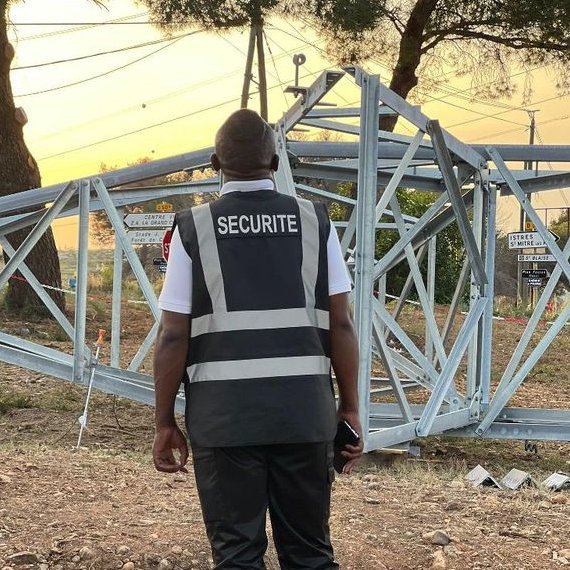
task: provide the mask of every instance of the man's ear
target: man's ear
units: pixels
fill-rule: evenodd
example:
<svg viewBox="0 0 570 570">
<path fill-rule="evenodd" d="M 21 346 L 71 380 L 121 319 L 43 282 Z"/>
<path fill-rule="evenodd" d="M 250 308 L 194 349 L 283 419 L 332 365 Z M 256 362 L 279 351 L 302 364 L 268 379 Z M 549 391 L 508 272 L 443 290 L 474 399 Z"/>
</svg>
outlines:
<svg viewBox="0 0 570 570">
<path fill-rule="evenodd" d="M 211 164 L 213 169 L 218 173 L 221 169 L 221 165 L 218 157 L 216 153 L 213 153 L 210 158 Z"/>
<path fill-rule="evenodd" d="M 276 154 L 274 154 L 271 160 L 270 166 L 270 170 L 275 171 L 277 171 L 279 166 L 279 156 Z"/>
</svg>

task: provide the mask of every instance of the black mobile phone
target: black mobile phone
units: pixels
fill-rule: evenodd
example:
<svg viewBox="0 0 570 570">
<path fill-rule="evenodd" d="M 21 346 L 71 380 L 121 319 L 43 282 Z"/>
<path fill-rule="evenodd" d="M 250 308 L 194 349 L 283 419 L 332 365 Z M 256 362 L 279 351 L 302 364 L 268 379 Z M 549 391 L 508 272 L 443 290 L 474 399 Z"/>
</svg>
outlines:
<svg viewBox="0 0 570 570">
<path fill-rule="evenodd" d="M 336 435 L 334 441 L 334 454 L 333 465 L 337 473 L 341 474 L 345 464 L 349 461 L 341 454 L 347 444 L 356 446 L 360 438 L 358 434 L 350 424 L 345 420 L 343 420 L 338 423 Z"/>
</svg>

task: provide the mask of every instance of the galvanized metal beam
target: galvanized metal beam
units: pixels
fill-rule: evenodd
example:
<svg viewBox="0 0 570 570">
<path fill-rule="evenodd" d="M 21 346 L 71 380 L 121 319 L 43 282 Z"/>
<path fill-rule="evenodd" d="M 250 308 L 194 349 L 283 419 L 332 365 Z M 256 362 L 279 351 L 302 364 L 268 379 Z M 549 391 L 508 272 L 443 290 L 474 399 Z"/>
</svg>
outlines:
<svg viewBox="0 0 570 570">
<path fill-rule="evenodd" d="M 363 431 L 363 439 L 364 449 L 367 449 L 370 396 L 372 317 L 372 294 L 374 279 L 373 273 L 375 244 L 375 210 L 377 182 L 376 161 L 378 140 L 376 136 L 378 121 L 378 96 L 379 76 L 361 73 L 357 79 L 361 87 L 361 121 L 360 158 L 358 185 L 359 190 L 356 208 L 356 237 L 359 248 L 356 256 L 354 310 L 355 324 L 360 346 L 360 355 L 358 369 L 358 384 L 360 419 Z"/>
</svg>

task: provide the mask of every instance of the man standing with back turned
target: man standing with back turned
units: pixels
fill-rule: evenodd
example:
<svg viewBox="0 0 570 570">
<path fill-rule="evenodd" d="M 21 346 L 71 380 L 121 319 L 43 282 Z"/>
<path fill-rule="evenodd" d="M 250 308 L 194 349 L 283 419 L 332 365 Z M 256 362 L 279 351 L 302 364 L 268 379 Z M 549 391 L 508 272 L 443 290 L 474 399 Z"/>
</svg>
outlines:
<svg viewBox="0 0 570 570">
<path fill-rule="evenodd" d="M 272 178 L 278 164 L 272 128 L 253 111 L 243 110 L 233 113 L 217 132 L 212 166 L 224 176 L 219 200 L 177 213 L 166 277 L 159 304 L 163 312 L 155 348 L 156 432 L 153 450 L 154 464 L 159 471 L 172 472 L 183 470 L 188 457 L 186 440 L 174 419 L 174 402 L 182 378 L 186 397 L 186 426 L 191 443 L 196 482 L 216 570 L 264 570 L 263 557 L 267 547 L 266 512 L 268 507 L 281 570 L 337 570 L 329 537 L 330 492 L 334 474 L 332 462 L 337 419 L 346 419 L 361 435 L 357 397 L 357 342 L 348 301 L 350 285 L 336 232 L 329 221 L 325 206 L 276 192 Z M 348 474 L 363 451 L 361 443 L 342 452 L 348 460 L 344 470 Z M 337 376 L 339 405 L 336 411 L 330 370 L 331 362 Z"/>
</svg>

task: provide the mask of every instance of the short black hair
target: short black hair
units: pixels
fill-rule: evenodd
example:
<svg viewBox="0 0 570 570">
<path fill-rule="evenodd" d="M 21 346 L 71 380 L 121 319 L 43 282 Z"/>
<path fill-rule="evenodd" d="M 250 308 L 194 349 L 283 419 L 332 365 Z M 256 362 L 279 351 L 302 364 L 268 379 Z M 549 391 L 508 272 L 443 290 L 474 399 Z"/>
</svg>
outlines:
<svg viewBox="0 0 570 570">
<path fill-rule="evenodd" d="M 270 125 L 255 112 L 247 109 L 241 109 L 231 114 L 222 125 L 216 134 L 215 143 L 215 151 L 223 170 L 232 171 L 246 176 L 255 171 L 270 169 L 272 159 L 275 154 L 275 144 L 274 133 Z"/>
</svg>

